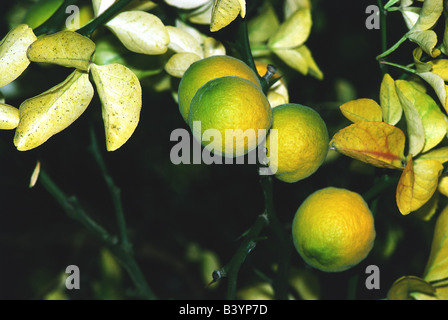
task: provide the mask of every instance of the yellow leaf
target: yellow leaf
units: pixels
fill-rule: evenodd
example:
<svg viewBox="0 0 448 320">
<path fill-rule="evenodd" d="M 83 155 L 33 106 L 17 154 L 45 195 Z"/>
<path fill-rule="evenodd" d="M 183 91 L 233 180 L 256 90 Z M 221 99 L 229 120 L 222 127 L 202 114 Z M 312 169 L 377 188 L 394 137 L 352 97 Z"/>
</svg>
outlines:
<svg viewBox="0 0 448 320">
<path fill-rule="evenodd" d="M 140 83 L 136 75 L 126 67 L 120 64 L 113 64 L 101 66 L 92 63 L 91 70 L 92 74 L 102 105 L 102 114 L 105 128 L 106 142 L 106 147 L 108 151 L 113 151 L 121 147 L 131 136 L 137 127 L 139 120 L 142 103 L 142 91 Z"/>
<path fill-rule="evenodd" d="M 402 110 L 401 104 L 396 91 L 394 79 L 388 74 L 385 74 L 381 83 L 380 90 L 380 103 L 382 110 L 383 121 L 389 124 L 394 125 L 399 122 L 402 116 L 403 108 Z"/>
<path fill-rule="evenodd" d="M 196 38 L 186 31 L 182 29 L 176 27 L 170 26 L 166 26 L 166 30 L 168 31 L 170 41 L 167 47 L 177 53 L 186 52 L 193 53 L 202 58 L 203 56 L 203 50 L 200 42 Z"/>
<path fill-rule="evenodd" d="M 420 47 L 418 47 L 413 50 L 413 56 L 414 62 L 416 66 L 416 71 L 419 73 L 431 71 L 432 67 L 432 65 L 428 62 L 422 62 L 421 59 L 423 53 L 423 49 Z"/>
<path fill-rule="evenodd" d="M 436 59 L 428 62 L 431 66 L 432 64 L 432 68 L 430 71 L 439 76 L 445 81 L 448 81 L 448 59 Z"/>
<path fill-rule="evenodd" d="M 165 66 L 165 71 L 172 76 L 179 78 L 181 78 L 190 65 L 195 62 L 201 59 L 197 54 L 188 52 L 183 52 L 172 55 L 168 61 Z"/>
<path fill-rule="evenodd" d="M 414 292 L 420 292 L 425 293 L 429 295 L 434 295 L 435 289 L 429 283 L 422 279 L 418 277 L 414 276 L 403 276 L 395 281 L 392 285 L 388 292 L 387 296 L 388 300 L 411 300 L 412 294 Z"/>
<path fill-rule="evenodd" d="M 353 122 L 370 121 L 382 121 L 382 112 L 381 108 L 375 100 L 364 98 L 349 101 L 340 106 L 340 109 L 343 115 L 348 119 Z"/>
<path fill-rule="evenodd" d="M 438 181 L 444 166 L 439 162 L 435 160 L 423 160 L 417 159 L 414 161 L 411 156 L 406 166 L 403 171 L 397 186 L 396 195 L 396 200 L 398 208 L 402 215 L 406 215 L 418 209 L 428 202 L 436 190 L 438 185 Z"/>
<path fill-rule="evenodd" d="M 419 76 L 423 79 L 432 87 L 440 101 L 443 107 L 447 112 L 448 110 L 448 87 L 440 76 L 434 73 L 430 72 L 424 72 L 422 73 L 418 73 Z"/>
<path fill-rule="evenodd" d="M 330 148 L 335 150 L 345 155 L 364 162 L 379 167 L 395 169 L 402 169 L 405 164 L 404 150 L 405 146 L 405 135 L 399 128 L 382 122 L 377 122 L 369 121 L 367 122 L 357 122 L 341 130 L 335 134 L 330 142 Z"/>
<path fill-rule="evenodd" d="M 281 24 L 276 33 L 271 36 L 268 42 L 268 46 L 273 49 L 288 49 L 295 48 L 301 45 L 306 41 L 309 36 L 311 29 L 312 25 L 312 21 L 310 9 L 299 9 L 293 14 L 285 21 Z"/>
<path fill-rule="evenodd" d="M 164 54 L 168 49 L 168 45 L 170 41 L 169 35 L 163 22 L 156 16 L 147 12 L 135 10 L 137 11 L 129 11 L 121 12 L 106 24 L 106 25 L 119 39 L 128 50 L 138 53 L 151 55 Z"/>
<path fill-rule="evenodd" d="M 0 130 L 7 130 L 14 129 L 18 126 L 19 120 L 19 110 L 16 108 L 6 104 L 2 103 L 0 103 Z"/>
<path fill-rule="evenodd" d="M 214 3 L 212 11 L 211 22 L 210 27 L 210 31 L 215 32 L 225 27 L 231 23 L 240 14 L 243 19 L 245 17 L 246 7 L 246 0 L 214 0 Z"/>
<path fill-rule="evenodd" d="M 27 56 L 31 61 L 36 62 L 52 63 L 66 67 L 71 67 L 86 71 L 89 69 L 90 59 L 95 50 L 95 44 L 92 40 L 73 31 L 61 31 L 56 33 L 39 37 L 28 49 Z"/>
<path fill-rule="evenodd" d="M 54 135 L 65 129 L 71 124 L 85 111 L 93 96 L 94 92 L 87 73 L 75 69 L 66 80 L 54 87 L 39 95 L 24 101 L 20 106 L 20 121 L 15 134 L 14 143 L 19 151 L 23 151 L 32 149 L 42 144 Z"/>
<path fill-rule="evenodd" d="M 0 43 L 0 88 L 11 82 L 21 75 L 28 66 L 30 62 L 26 54 L 28 47 L 37 39 L 31 28 L 24 24 L 21 24 L 13 29 L 4 37 Z"/>
<path fill-rule="evenodd" d="M 446 117 L 441 111 L 439 107 L 432 97 L 418 90 L 410 83 L 404 80 L 396 80 L 396 85 L 398 96 L 401 102 L 406 118 L 410 143 L 409 152 L 415 157 L 418 153 L 427 151 L 439 144 L 446 135 L 448 122 Z"/>
</svg>

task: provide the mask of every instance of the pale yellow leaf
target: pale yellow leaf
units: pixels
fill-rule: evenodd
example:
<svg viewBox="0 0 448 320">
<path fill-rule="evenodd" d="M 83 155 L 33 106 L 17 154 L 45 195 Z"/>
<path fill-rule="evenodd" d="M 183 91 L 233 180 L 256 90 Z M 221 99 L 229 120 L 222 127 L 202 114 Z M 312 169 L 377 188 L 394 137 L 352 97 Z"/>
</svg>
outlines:
<svg viewBox="0 0 448 320">
<path fill-rule="evenodd" d="M 210 31 L 215 32 L 225 27 L 237 18 L 238 14 L 243 18 L 245 17 L 246 7 L 246 0 L 214 0 L 214 3 L 212 11 L 211 22 L 210 27 Z"/>
<path fill-rule="evenodd" d="M 248 21 L 248 30 L 249 40 L 254 43 L 263 43 L 267 41 L 277 30 L 280 24 L 279 20 L 275 12 L 273 5 L 269 2 L 265 2 L 260 12 L 257 16 L 253 18 Z"/>
<path fill-rule="evenodd" d="M 176 27 L 170 26 L 166 26 L 166 30 L 168 31 L 170 41 L 167 47 L 177 53 L 186 52 L 193 53 L 202 58 L 203 56 L 203 50 L 199 41 L 189 33 L 182 29 Z"/>
<path fill-rule="evenodd" d="M 432 87 L 435 92 L 445 111 L 448 111 L 448 96 L 447 91 L 448 93 L 448 87 L 440 76 L 434 73 L 430 72 L 425 72 L 423 73 L 418 73 L 419 76 L 423 79 Z"/>
<path fill-rule="evenodd" d="M 36 62 L 52 63 L 66 67 L 76 68 L 82 70 L 87 71 L 89 67 L 91 57 L 95 50 L 95 44 L 92 40 L 73 31 L 61 31 L 56 33 L 39 37 L 28 49 L 27 55 L 31 61 Z"/>
<path fill-rule="evenodd" d="M 190 65 L 195 62 L 201 59 L 201 57 L 194 53 L 186 52 L 182 52 L 172 55 L 168 61 L 165 66 L 165 71 L 172 76 L 179 78 L 181 78 Z"/>
<path fill-rule="evenodd" d="M 309 9 L 299 9 L 285 21 L 281 24 L 276 33 L 271 36 L 268 42 L 268 46 L 273 49 L 286 49 L 295 48 L 301 45 L 308 39 L 312 26 L 312 22 L 311 13 Z"/>
<path fill-rule="evenodd" d="M 178 7 L 176 8 L 184 9 L 188 10 L 197 8 L 205 4 L 211 0 L 165 0 L 165 2 L 171 6 Z"/>
<path fill-rule="evenodd" d="M 0 43 L 0 88 L 15 80 L 18 76 L 19 77 L 28 66 L 30 62 L 26 54 L 29 46 L 37 39 L 33 32 L 33 30 L 24 24 L 20 24 L 9 32 L 2 40 Z"/>
<path fill-rule="evenodd" d="M 439 18 L 442 14 L 443 10 L 443 0 L 424 0 L 422 8 L 419 14 L 419 18 L 418 19 L 410 31 L 415 32 L 422 31 L 431 29 L 436 23 Z"/>
<path fill-rule="evenodd" d="M 32 98 L 25 100 L 20 106 L 20 121 L 15 134 L 14 143 L 18 150 L 23 151 L 35 148 L 47 141 L 49 138 L 63 130 L 73 123 L 85 110 L 89 104 L 93 96 L 94 92 L 87 73 L 75 69 L 66 80 L 56 86 L 41 94 Z"/>
<path fill-rule="evenodd" d="M 437 48 L 434 47 L 437 45 L 437 34 L 432 30 L 423 30 L 425 31 L 421 31 L 413 32 L 409 33 L 408 38 L 411 41 L 418 44 L 427 54 L 434 58 L 440 55 L 441 51 Z"/>
<path fill-rule="evenodd" d="M 421 8 L 417 7 L 405 7 L 400 10 L 402 14 L 403 18 L 408 29 L 412 29 L 412 28 L 418 20 L 420 11 L 421 11 Z"/>
<path fill-rule="evenodd" d="M 142 91 L 140 83 L 136 75 L 126 67 L 120 64 L 113 64 L 101 66 L 92 63 L 91 70 L 92 74 L 102 105 L 102 114 L 104 123 L 106 140 L 106 147 L 108 151 L 113 151 L 121 147 L 131 136 L 135 130 L 139 121 L 142 104 Z"/>
<path fill-rule="evenodd" d="M 412 293 L 416 292 L 420 292 L 425 293 L 430 295 L 434 295 L 435 289 L 425 280 L 415 276 L 403 276 L 395 281 L 392 285 L 388 292 L 387 296 L 388 300 L 412 300 Z"/>
<path fill-rule="evenodd" d="M 121 12 L 106 24 L 119 39 L 128 50 L 138 53 L 151 55 L 164 54 L 168 49 L 168 45 L 170 41 L 169 35 L 163 22 L 156 16 L 150 13 L 136 10 L 137 11 L 129 11 Z"/>
<path fill-rule="evenodd" d="M 211 56 L 226 55 L 226 49 L 224 45 L 219 41 L 211 37 L 206 37 L 203 42 L 203 57 L 206 58 Z"/>
<path fill-rule="evenodd" d="M 0 104 L 0 130 L 7 130 L 14 129 L 18 126 L 19 120 L 19 110 L 16 108 L 7 104 L 1 103 Z"/>
<path fill-rule="evenodd" d="M 310 51 L 305 44 L 300 46 L 301 47 L 290 49 L 273 49 L 274 54 L 278 56 L 282 61 L 290 67 L 305 75 L 311 74 L 310 75 L 320 80 L 324 79 L 323 78 L 323 74 L 315 62 L 312 56 Z"/>
</svg>

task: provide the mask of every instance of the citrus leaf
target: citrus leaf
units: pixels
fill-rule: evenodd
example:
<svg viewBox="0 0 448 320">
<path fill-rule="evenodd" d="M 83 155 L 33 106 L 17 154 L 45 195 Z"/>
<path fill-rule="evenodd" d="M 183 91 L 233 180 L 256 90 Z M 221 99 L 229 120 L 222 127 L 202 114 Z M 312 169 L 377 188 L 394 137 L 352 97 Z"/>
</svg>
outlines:
<svg viewBox="0 0 448 320">
<path fill-rule="evenodd" d="M 92 0 L 92 6 L 94 14 L 94 17 L 98 17 L 100 15 L 112 5 L 114 4 L 115 0 Z"/>
<path fill-rule="evenodd" d="M 240 14 L 243 19 L 245 17 L 246 7 L 246 0 L 214 0 L 214 4 L 213 6 L 210 27 L 210 31 L 215 32 L 225 27 L 231 23 Z"/>
<path fill-rule="evenodd" d="M 195 62 L 201 59 L 201 57 L 194 53 L 186 52 L 183 52 L 172 55 L 165 66 L 165 71 L 172 76 L 179 78 L 181 78 L 190 65 Z"/>
<path fill-rule="evenodd" d="M 416 70 L 418 73 L 427 72 L 431 71 L 432 67 L 432 65 L 428 62 L 422 62 L 421 59 L 423 53 L 423 49 L 420 47 L 418 47 L 413 50 L 413 56 L 414 62 L 416 66 Z"/>
<path fill-rule="evenodd" d="M 441 77 L 444 81 L 448 81 L 448 59 L 436 59 L 428 62 L 432 67 L 431 72 Z"/>
<path fill-rule="evenodd" d="M 443 0 L 425 0 L 421 9 L 418 19 L 414 25 L 411 30 L 413 32 L 417 32 L 431 29 L 436 23 L 443 11 Z"/>
<path fill-rule="evenodd" d="M 18 109 L 7 104 L 1 103 L 0 104 L 0 130 L 7 130 L 14 129 L 18 126 L 19 120 L 19 111 Z"/>
<path fill-rule="evenodd" d="M 402 15 L 408 29 L 412 29 L 412 28 L 418 20 L 421 9 L 422 8 L 416 7 L 412 7 L 408 6 L 410 7 L 402 7 L 400 11 L 401 11 Z"/>
<path fill-rule="evenodd" d="M 189 33 L 182 29 L 176 27 L 170 26 L 166 26 L 166 30 L 168 31 L 170 41 L 167 47 L 177 53 L 184 52 L 188 52 L 193 53 L 200 57 L 203 57 L 203 50 L 199 41 Z"/>
<path fill-rule="evenodd" d="M 73 31 L 61 31 L 56 33 L 39 37 L 35 42 L 30 45 L 27 52 L 27 56 L 31 61 L 36 62 L 52 63 L 66 67 L 71 67 L 86 71 L 89 69 L 90 59 L 95 50 L 95 44 L 92 40 Z"/>
<path fill-rule="evenodd" d="M 418 277 L 414 276 L 403 276 L 395 281 L 392 285 L 388 292 L 387 296 L 388 300 L 411 300 L 411 293 L 416 292 L 420 292 L 425 293 L 429 295 L 434 295 L 435 289 L 426 281 Z"/>
<path fill-rule="evenodd" d="M 93 96 L 94 92 L 87 73 L 75 69 L 66 80 L 52 88 L 41 94 L 26 100 L 21 104 L 19 109 L 20 115 L 20 121 L 16 130 L 14 139 L 14 143 L 19 151 L 23 151 L 32 149 L 42 144 L 54 135 L 65 129 L 71 124 L 85 111 Z"/>
<path fill-rule="evenodd" d="M 37 39 L 31 28 L 24 24 L 20 24 L 9 32 L 2 40 L 0 44 L 0 88 L 8 84 L 18 78 L 28 66 L 30 62 L 26 53 L 29 46 Z"/>
<path fill-rule="evenodd" d="M 201 6 L 205 4 L 211 0 L 165 0 L 166 3 L 172 6 L 182 9 L 187 9 L 187 10 L 196 8 Z"/>
<path fill-rule="evenodd" d="M 311 30 L 312 24 L 311 14 L 310 9 L 299 9 L 285 21 L 281 24 L 276 33 L 271 36 L 268 42 L 268 46 L 272 49 L 288 49 L 295 48 L 301 45 L 306 41 L 309 36 Z"/>
<path fill-rule="evenodd" d="M 380 103 L 382 111 L 383 121 L 389 124 L 394 125 L 399 122 L 402 116 L 403 110 L 395 88 L 395 81 L 390 75 L 386 73 L 383 78 L 380 88 Z"/>
<path fill-rule="evenodd" d="M 138 53 L 151 55 L 164 54 L 168 49 L 168 45 L 170 41 L 169 35 L 163 22 L 155 15 L 142 11 L 137 10 L 135 11 L 129 11 L 121 12 L 106 24 L 106 25 L 119 39 L 128 50 Z"/>
<path fill-rule="evenodd" d="M 340 106 L 340 109 L 343 115 L 349 120 L 353 122 L 370 121 L 382 121 L 382 112 L 381 108 L 375 100 L 364 98 L 349 101 Z"/>
<path fill-rule="evenodd" d="M 274 9 L 272 4 L 270 2 L 266 2 L 262 8 L 260 13 L 255 17 L 248 22 L 248 28 L 249 40 L 254 43 L 263 43 L 267 41 L 276 31 L 280 25 L 280 23 Z"/>
<path fill-rule="evenodd" d="M 355 123 L 341 130 L 335 134 L 330 142 L 330 148 L 335 150 L 345 155 L 364 162 L 378 167 L 396 169 L 403 169 L 405 162 L 404 152 L 405 144 L 405 135 L 400 129 L 396 127 L 383 122 L 370 122 L 361 122 Z"/>
<path fill-rule="evenodd" d="M 142 103 L 142 91 L 140 83 L 136 75 L 128 68 L 120 64 L 113 64 L 101 66 L 92 63 L 91 70 L 92 74 L 102 105 L 102 114 L 105 128 L 106 142 L 106 147 L 108 151 L 113 151 L 121 147 L 131 136 L 138 125 Z"/>
<path fill-rule="evenodd" d="M 437 34 L 432 30 L 427 30 L 423 31 L 413 32 L 408 35 L 408 39 L 413 42 L 417 44 L 429 55 L 434 58 L 440 55 L 441 51 L 435 47 L 437 44 Z"/>
<path fill-rule="evenodd" d="M 418 73 L 419 76 L 423 79 L 432 87 L 436 94 L 439 99 L 439 100 L 446 111 L 448 110 L 448 97 L 447 93 L 448 91 L 448 87 L 440 76 L 434 73 L 430 72 L 424 72 L 422 73 Z"/>
<path fill-rule="evenodd" d="M 433 149 L 421 155 L 417 158 L 421 159 L 432 160 L 436 160 L 443 164 L 448 161 L 448 147 L 444 146 L 436 149 Z"/>
<path fill-rule="evenodd" d="M 410 156 L 407 164 L 403 171 L 397 186 L 396 195 L 396 200 L 398 208 L 402 215 L 406 215 L 420 208 L 430 200 L 437 188 L 440 175 L 443 169 L 443 165 L 439 162 L 435 160 L 423 160 L 417 159 L 414 161 Z"/>
<path fill-rule="evenodd" d="M 283 11 L 286 19 L 299 9 L 312 9 L 311 0 L 286 0 L 284 3 Z"/>
<path fill-rule="evenodd" d="M 301 45 L 300 47 L 291 49 L 273 49 L 274 54 L 275 54 L 286 64 L 290 67 L 296 70 L 304 75 L 308 75 L 308 73 L 321 81 L 323 79 L 323 75 L 321 71 L 315 62 L 309 50 L 305 45 Z"/>
<path fill-rule="evenodd" d="M 448 122 L 446 117 L 441 111 L 437 103 L 428 95 L 418 90 L 410 83 L 404 80 L 397 80 L 396 83 L 397 92 L 403 108 L 406 117 L 410 144 L 410 148 L 409 152 L 415 157 L 418 153 L 428 151 L 440 143 L 447 133 L 447 126 Z"/>
<path fill-rule="evenodd" d="M 226 50 L 224 45 L 219 41 L 211 37 L 206 37 L 203 42 L 203 57 L 206 58 L 210 56 L 221 55 L 226 55 Z"/>
</svg>

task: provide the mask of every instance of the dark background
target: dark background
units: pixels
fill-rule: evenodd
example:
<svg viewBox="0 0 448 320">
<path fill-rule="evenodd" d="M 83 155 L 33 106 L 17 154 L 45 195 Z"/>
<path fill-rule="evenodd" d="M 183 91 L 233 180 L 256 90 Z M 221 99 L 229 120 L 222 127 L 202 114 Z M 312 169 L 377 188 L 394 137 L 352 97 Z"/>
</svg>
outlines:
<svg viewBox="0 0 448 320">
<path fill-rule="evenodd" d="M 229 261 L 239 244 L 238 237 L 251 226 L 265 207 L 255 165 L 173 165 L 168 155 L 175 142 L 170 142 L 170 133 L 177 128 L 186 128 L 170 92 L 154 92 L 142 81 L 144 92 L 140 124 L 131 139 L 119 150 L 109 153 L 105 149 L 100 103 L 96 94 L 86 112 L 71 126 L 34 150 L 18 152 L 12 143 L 14 131 L 2 131 L 0 135 L 0 299 L 41 299 L 56 288 L 67 266 L 75 263 L 81 270 L 81 290 L 64 291 L 68 297 L 74 299 L 102 299 L 108 296 L 93 287 L 96 282 L 105 285 L 104 272 L 100 263 L 100 253 L 105 247 L 82 226 L 70 219 L 39 182 L 33 189 L 27 186 L 37 160 L 67 195 L 75 195 L 92 217 L 112 233 L 118 233 L 111 199 L 97 165 L 89 150 L 90 140 L 89 129 L 92 124 L 108 167 L 116 183 L 120 187 L 130 235 L 138 261 L 150 285 L 161 299 L 220 299 L 225 297 L 226 287 L 225 279 L 214 289 L 205 289 L 198 262 L 188 257 L 186 253 L 192 244 L 214 253 L 223 265 Z M 296 73 L 289 79 L 290 101 L 307 105 L 316 109 L 326 121 L 331 136 L 348 123 L 337 110 L 347 97 L 377 99 L 382 75 L 375 57 L 381 52 L 381 30 L 367 30 L 365 8 L 376 1 L 321 1 L 313 1 L 313 31 L 307 43 L 325 76 L 322 81 Z M 307 269 L 319 281 L 320 299 L 380 299 L 385 297 L 390 286 L 397 278 L 406 275 L 421 276 L 429 253 L 433 222 L 424 222 L 410 215 L 403 218 L 396 207 L 394 186 L 383 193 L 374 210 L 377 234 L 375 246 L 370 255 L 356 267 L 342 273 L 325 273 L 307 268 L 298 254 L 292 254 L 292 268 Z M 313 191 L 327 186 L 344 187 L 363 194 L 374 185 L 374 172 L 346 157 L 338 157 L 324 165 L 312 176 L 293 185 L 274 180 L 275 209 L 286 229 L 299 205 Z M 18 107 L 23 100 L 44 91 L 62 81 L 71 71 L 61 67 L 46 67 L 32 63 L 17 82 L 18 93 L 5 102 Z M 273 247 L 270 232 L 267 228 L 263 234 L 267 239 L 260 242 L 245 261 L 240 272 L 238 286 L 242 288 L 261 280 L 253 270 L 270 275 L 277 248 Z M 388 45 L 399 39 L 405 30 L 401 15 L 396 12 L 388 16 Z M 381 272 L 381 290 L 366 290 L 365 285 L 365 268 L 371 264 L 377 265 Z M 116 298 L 132 298 L 133 285 L 123 270 L 113 284 L 118 292 Z M 391 58 L 395 63 L 411 63 L 412 44 L 406 43 Z M 4 36 L 8 30 L 6 9 L 0 19 Z M 401 76 L 401 71 L 391 69 L 391 76 Z M 396 174 L 388 171 L 375 171 L 380 174 Z M 391 249 L 391 256 L 384 253 Z"/>
</svg>

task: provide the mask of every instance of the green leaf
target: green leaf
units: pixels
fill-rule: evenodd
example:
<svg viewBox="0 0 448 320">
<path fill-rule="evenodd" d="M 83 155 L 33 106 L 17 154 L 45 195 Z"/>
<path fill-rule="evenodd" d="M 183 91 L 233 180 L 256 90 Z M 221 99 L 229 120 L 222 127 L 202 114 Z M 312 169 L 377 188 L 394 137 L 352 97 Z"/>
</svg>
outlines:
<svg viewBox="0 0 448 320">
<path fill-rule="evenodd" d="M 8 84 L 18 78 L 28 66 L 30 62 L 26 53 L 29 46 L 37 39 L 31 28 L 24 24 L 21 24 L 13 29 L 4 37 L 0 43 L 0 88 Z"/>
<path fill-rule="evenodd" d="M 428 95 L 418 90 L 411 84 L 404 80 L 397 80 L 396 83 L 397 92 L 403 108 L 406 117 L 410 144 L 410 148 L 409 153 L 415 157 L 418 153 L 428 151 L 440 143 L 447 133 L 447 118 L 441 111 L 436 102 Z"/>
<path fill-rule="evenodd" d="M 142 91 L 140 83 L 136 75 L 131 70 L 124 66 L 119 64 L 113 64 L 101 66 L 92 63 L 91 70 L 92 74 L 102 105 L 102 114 L 104 123 L 106 139 L 106 147 L 108 151 L 113 151 L 121 147 L 131 136 L 135 130 L 139 121 L 142 104 Z"/>
<path fill-rule="evenodd" d="M 106 24 L 106 25 L 119 39 L 128 50 L 138 53 L 151 55 L 162 54 L 167 51 L 170 40 L 168 32 L 162 21 L 155 15 L 142 11 L 135 10 L 137 11 L 129 11 L 121 12 Z"/>
<path fill-rule="evenodd" d="M 308 39 L 311 29 L 312 25 L 312 21 L 310 9 L 299 9 L 285 21 L 281 24 L 276 33 L 271 36 L 268 42 L 268 46 L 272 49 L 289 49 L 298 47 L 304 43 Z"/>
<path fill-rule="evenodd" d="M 16 108 L 6 104 L 2 103 L 0 103 L 0 130 L 7 130 L 14 129 L 18 126 L 19 120 L 19 110 Z"/>
<path fill-rule="evenodd" d="M 309 50 L 305 45 L 299 46 L 301 47 L 290 49 L 273 49 L 274 54 L 278 56 L 282 61 L 290 67 L 304 75 L 308 75 L 309 74 L 320 80 L 324 79 L 323 78 L 323 74 L 315 62 Z"/>
<path fill-rule="evenodd" d="M 253 43 L 263 43 L 267 41 L 276 31 L 280 25 L 279 20 L 271 3 L 266 1 L 262 8 L 260 13 L 255 17 L 248 21 L 248 28 L 249 40 Z"/>
<path fill-rule="evenodd" d="M 435 47 L 437 44 L 437 34 L 432 30 L 423 30 L 425 31 L 412 32 L 409 34 L 408 39 L 413 42 L 417 44 L 429 55 L 434 58 L 440 55 L 441 51 Z"/>
<path fill-rule="evenodd" d="M 389 74 L 385 74 L 381 83 L 380 90 L 380 103 L 382 110 L 383 121 L 389 124 L 394 125 L 399 122 L 402 116 L 403 110 L 395 88 L 395 82 L 393 78 Z"/>
<path fill-rule="evenodd" d="M 29 150 L 37 147 L 47 141 L 49 138 L 63 130 L 73 123 L 85 110 L 89 104 L 93 96 L 94 92 L 87 73 L 75 69 L 66 80 L 56 86 L 37 96 L 26 100 L 21 104 L 19 109 L 20 115 L 20 121 L 16 130 L 14 139 L 14 143 L 19 151 Z"/>
<path fill-rule="evenodd" d="M 73 31 L 61 31 L 56 33 L 39 37 L 28 49 L 27 55 L 30 60 L 34 62 L 52 63 L 66 67 L 76 68 L 85 71 L 87 71 L 89 67 L 91 57 L 95 50 L 95 43 L 87 37 L 81 35 Z"/>
</svg>

